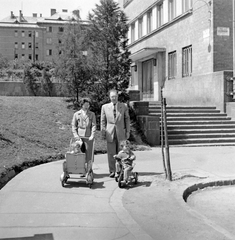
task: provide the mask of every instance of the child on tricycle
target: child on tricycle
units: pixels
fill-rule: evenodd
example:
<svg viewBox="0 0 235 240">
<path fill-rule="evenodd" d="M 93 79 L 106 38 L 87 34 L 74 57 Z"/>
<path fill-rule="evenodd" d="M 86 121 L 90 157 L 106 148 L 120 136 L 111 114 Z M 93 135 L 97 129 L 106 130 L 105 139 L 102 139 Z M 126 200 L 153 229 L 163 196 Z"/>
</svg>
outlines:
<svg viewBox="0 0 235 240">
<path fill-rule="evenodd" d="M 122 149 L 117 155 L 113 155 L 116 160 L 116 174 L 115 178 L 118 183 L 118 185 L 120 188 L 127 185 L 132 182 L 134 181 L 135 185 L 137 183 L 138 179 L 138 173 L 132 171 L 134 166 L 133 163 L 133 162 L 136 158 L 135 154 L 130 150 L 130 142 L 127 140 L 123 140 L 125 141 L 121 141 L 120 146 Z"/>
</svg>

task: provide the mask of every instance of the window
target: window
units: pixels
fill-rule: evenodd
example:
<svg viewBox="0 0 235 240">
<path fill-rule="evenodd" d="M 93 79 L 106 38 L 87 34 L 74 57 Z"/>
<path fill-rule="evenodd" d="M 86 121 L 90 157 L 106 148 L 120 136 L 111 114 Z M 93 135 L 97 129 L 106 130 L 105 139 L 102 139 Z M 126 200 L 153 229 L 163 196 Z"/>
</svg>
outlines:
<svg viewBox="0 0 235 240">
<path fill-rule="evenodd" d="M 131 26 L 131 42 L 134 42 L 135 40 L 135 23 L 132 23 Z"/>
<path fill-rule="evenodd" d="M 59 27 L 58 30 L 61 34 L 62 33 L 64 32 L 64 28 L 63 27 Z"/>
<path fill-rule="evenodd" d="M 189 46 L 182 49 L 182 76 L 184 77 L 191 76 L 192 74 L 192 46 Z"/>
<path fill-rule="evenodd" d="M 32 37 L 32 32 L 30 30 L 28 33 L 28 37 Z"/>
<path fill-rule="evenodd" d="M 26 43 L 22 42 L 22 49 L 25 49 L 25 44 Z"/>
<path fill-rule="evenodd" d="M 52 32 L 52 26 L 48 26 L 46 29 L 47 32 Z"/>
<path fill-rule="evenodd" d="M 169 53 L 168 56 L 168 79 L 172 79 L 176 77 L 177 71 L 177 58 L 176 51 Z"/>
<path fill-rule="evenodd" d="M 22 58 L 24 61 L 25 55 L 23 53 L 21 56 L 21 60 Z"/>
<path fill-rule="evenodd" d="M 183 13 L 187 11 L 192 8 L 192 0 L 182 0 L 182 11 Z"/>
<path fill-rule="evenodd" d="M 25 33 L 26 32 L 22 31 L 22 37 L 25 37 Z"/>
<path fill-rule="evenodd" d="M 18 42 L 15 42 L 15 49 L 18 49 Z"/>
<path fill-rule="evenodd" d="M 138 19 L 138 38 L 141 38 L 143 35 L 143 17 L 142 17 Z"/>
<path fill-rule="evenodd" d="M 152 30 L 152 8 L 151 10 L 147 12 L 147 34 L 151 32 Z"/>
<path fill-rule="evenodd" d="M 37 41 L 35 44 L 35 48 L 38 49 L 39 47 L 39 45 Z"/>
<path fill-rule="evenodd" d="M 15 30 L 15 37 L 18 37 L 18 32 L 19 31 Z"/>
<path fill-rule="evenodd" d="M 15 54 L 14 58 L 17 59 L 18 59 L 18 54 Z"/>
<path fill-rule="evenodd" d="M 39 34 L 36 30 L 35 35 L 36 38 L 37 36 L 38 38 Z"/>
<path fill-rule="evenodd" d="M 48 49 L 47 52 L 47 56 L 51 56 L 52 54 L 52 49 Z"/>
<path fill-rule="evenodd" d="M 31 49 L 32 47 L 32 43 L 30 41 L 28 44 L 28 49 Z"/>
<path fill-rule="evenodd" d="M 157 27 L 158 29 L 161 25 L 162 27 L 163 21 L 163 2 L 159 2 L 161 3 L 157 4 Z"/>
<path fill-rule="evenodd" d="M 29 61 L 30 60 L 32 60 L 32 55 L 30 53 L 28 56 Z"/>
<path fill-rule="evenodd" d="M 35 55 L 36 60 L 38 60 L 38 54 Z"/>
<path fill-rule="evenodd" d="M 176 16 L 176 0 L 169 0 L 168 11 L 169 21 L 173 20 Z"/>
<path fill-rule="evenodd" d="M 46 42 L 47 40 L 47 44 L 52 44 L 52 39 L 51 38 L 47 38 Z"/>
</svg>

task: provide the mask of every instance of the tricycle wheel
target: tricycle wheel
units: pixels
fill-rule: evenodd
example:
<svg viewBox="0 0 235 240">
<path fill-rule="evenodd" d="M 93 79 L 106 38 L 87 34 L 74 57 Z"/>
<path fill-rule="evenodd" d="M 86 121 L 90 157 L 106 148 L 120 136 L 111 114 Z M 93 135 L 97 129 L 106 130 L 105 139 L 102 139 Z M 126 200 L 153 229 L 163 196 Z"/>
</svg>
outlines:
<svg viewBox="0 0 235 240">
<path fill-rule="evenodd" d="M 134 184 L 137 184 L 138 180 L 138 173 L 136 171 L 134 174 L 135 181 L 134 179 Z"/>
<path fill-rule="evenodd" d="M 65 187 L 66 180 L 64 178 L 61 182 L 62 187 Z"/>
<path fill-rule="evenodd" d="M 118 186 L 119 188 L 123 188 L 123 183 L 122 185 L 123 177 L 123 173 L 121 173 L 118 179 Z"/>
</svg>

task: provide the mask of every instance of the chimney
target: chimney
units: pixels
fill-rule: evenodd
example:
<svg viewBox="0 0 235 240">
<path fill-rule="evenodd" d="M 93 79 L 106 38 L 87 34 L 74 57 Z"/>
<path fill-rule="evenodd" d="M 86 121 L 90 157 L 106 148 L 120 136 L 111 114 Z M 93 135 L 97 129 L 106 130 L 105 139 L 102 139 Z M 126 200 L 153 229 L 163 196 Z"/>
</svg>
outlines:
<svg viewBox="0 0 235 240">
<path fill-rule="evenodd" d="M 33 17 L 37 17 L 37 13 L 33 13 Z"/>
<path fill-rule="evenodd" d="M 11 11 L 11 19 L 14 19 L 15 17 L 13 13 L 13 11 Z"/>
<path fill-rule="evenodd" d="M 22 22 L 22 12 L 23 11 L 19 10 L 19 22 Z"/>
<path fill-rule="evenodd" d="M 69 11 L 66 9 L 62 9 L 62 12 L 67 13 Z"/>
<path fill-rule="evenodd" d="M 56 13 L 56 9 L 51 9 L 51 16 L 52 16 Z"/>
</svg>

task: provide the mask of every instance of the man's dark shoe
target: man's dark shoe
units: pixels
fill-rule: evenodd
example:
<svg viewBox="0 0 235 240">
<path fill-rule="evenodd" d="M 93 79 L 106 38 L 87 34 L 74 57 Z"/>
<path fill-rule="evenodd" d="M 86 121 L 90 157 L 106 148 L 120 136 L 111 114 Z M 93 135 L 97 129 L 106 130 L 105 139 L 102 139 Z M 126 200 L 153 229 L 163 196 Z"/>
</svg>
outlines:
<svg viewBox="0 0 235 240">
<path fill-rule="evenodd" d="M 115 173 L 111 172 L 109 176 L 110 178 L 114 178 L 115 177 Z"/>
</svg>

